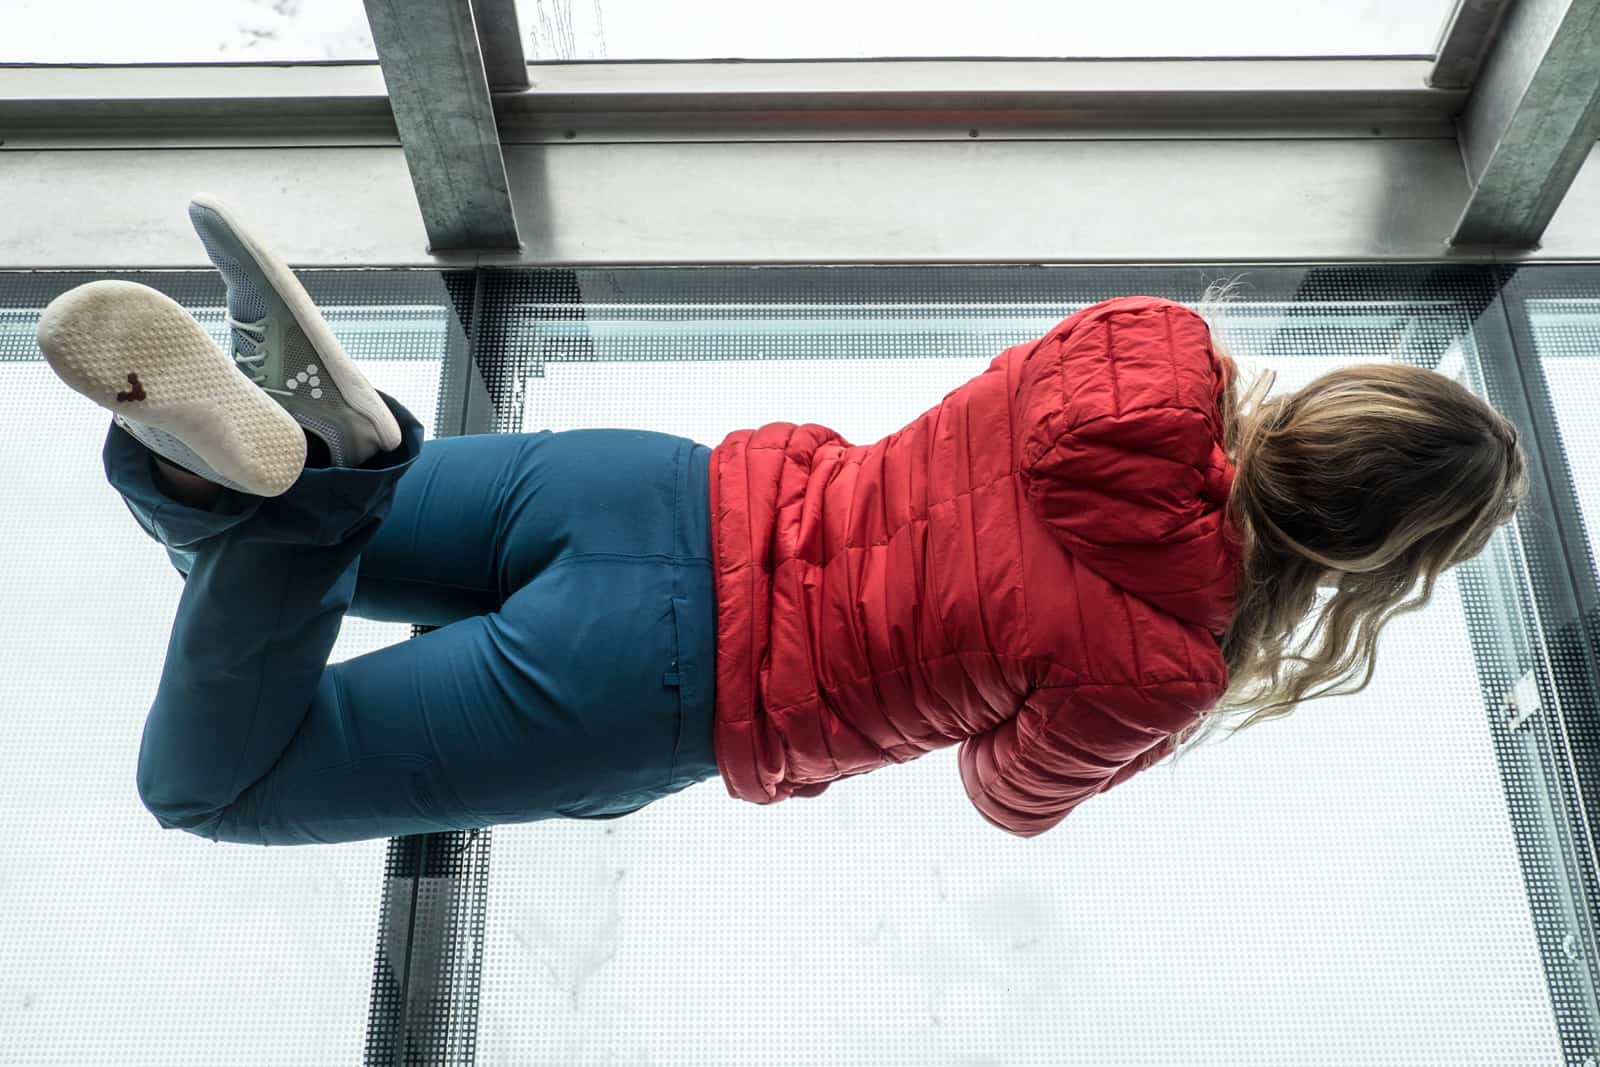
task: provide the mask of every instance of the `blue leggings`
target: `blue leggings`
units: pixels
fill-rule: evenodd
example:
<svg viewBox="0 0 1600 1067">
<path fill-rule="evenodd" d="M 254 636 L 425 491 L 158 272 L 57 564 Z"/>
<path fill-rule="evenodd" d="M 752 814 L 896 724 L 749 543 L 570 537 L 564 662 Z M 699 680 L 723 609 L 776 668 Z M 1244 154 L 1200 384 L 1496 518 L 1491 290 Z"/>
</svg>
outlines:
<svg viewBox="0 0 1600 1067">
<path fill-rule="evenodd" d="M 152 454 L 113 422 L 102 452 L 107 475 L 143 529 L 166 548 L 184 583 L 157 693 L 144 727 L 137 771 L 138 794 L 160 824 L 214 840 L 270 845 L 326 843 L 464 829 L 555 817 L 614 818 L 718 773 L 712 746 L 716 616 L 710 557 L 708 448 L 688 439 L 651 432 L 605 429 L 423 440 L 422 426 L 398 401 L 382 396 L 402 427 L 403 444 L 357 468 L 308 468 L 286 493 L 270 499 L 225 489 L 210 508 L 192 508 L 168 496 L 155 481 Z M 440 628 L 330 667 L 326 661 L 344 615 Z"/>
</svg>

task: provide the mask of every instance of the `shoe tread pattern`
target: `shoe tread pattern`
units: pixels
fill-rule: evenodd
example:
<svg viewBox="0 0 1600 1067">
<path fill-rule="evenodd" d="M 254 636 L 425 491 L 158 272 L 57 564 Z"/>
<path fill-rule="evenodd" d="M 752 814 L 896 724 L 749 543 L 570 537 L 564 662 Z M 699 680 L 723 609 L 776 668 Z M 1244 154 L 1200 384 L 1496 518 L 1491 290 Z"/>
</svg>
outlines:
<svg viewBox="0 0 1600 1067">
<path fill-rule="evenodd" d="M 53 370 L 67 385 L 119 416 L 119 422 L 146 446 L 176 464 L 232 488 L 262 496 L 278 496 L 297 480 L 304 466 L 306 442 L 303 431 L 293 417 L 248 379 L 184 308 L 161 293 L 136 283 L 103 280 L 79 287 L 54 301 L 39 322 L 39 341 Z"/>
</svg>

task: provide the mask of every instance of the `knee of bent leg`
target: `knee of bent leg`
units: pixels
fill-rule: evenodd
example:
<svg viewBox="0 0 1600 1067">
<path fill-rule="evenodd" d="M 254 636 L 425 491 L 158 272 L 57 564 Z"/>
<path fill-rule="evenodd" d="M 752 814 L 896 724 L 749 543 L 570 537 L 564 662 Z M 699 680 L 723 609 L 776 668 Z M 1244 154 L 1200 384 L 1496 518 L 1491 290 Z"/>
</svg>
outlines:
<svg viewBox="0 0 1600 1067">
<path fill-rule="evenodd" d="M 222 811 L 213 805 L 197 802 L 176 789 L 171 776 L 162 774 L 154 762 L 141 757 L 136 774 L 137 791 L 144 806 L 164 829 L 181 829 L 215 841 L 215 829 L 222 819 Z"/>
</svg>

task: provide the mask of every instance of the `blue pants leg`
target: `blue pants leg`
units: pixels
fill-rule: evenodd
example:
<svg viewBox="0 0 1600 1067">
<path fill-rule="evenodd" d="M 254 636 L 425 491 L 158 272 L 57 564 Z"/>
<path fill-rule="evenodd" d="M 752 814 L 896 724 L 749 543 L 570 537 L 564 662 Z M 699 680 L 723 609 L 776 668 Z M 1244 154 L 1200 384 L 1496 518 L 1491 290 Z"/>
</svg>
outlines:
<svg viewBox="0 0 1600 1067">
<path fill-rule="evenodd" d="M 555 817 L 613 818 L 717 773 L 711 742 L 715 660 L 715 609 L 710 560 L 708 448 L 682 437 L 619 429 L 422 440 L 422 426 L 397 401 L 383 396 L 402 427 L 403 445 L 356 468 L 307 469 L 287 493 L 269 499 L 225 490 L 210 509 L 192 508 L 169 497 L 154 483 L 151 454 L 113 423 L 103 453 L 107 475 L 143 529 L 164 546 L 185 584 L 139 753 L 138 792 L 160 824 L 216 840 L 268 844 L 332 843 Z M 331 667 L 326 661 L 344 614 L 441 628 Z"/>
</svg>

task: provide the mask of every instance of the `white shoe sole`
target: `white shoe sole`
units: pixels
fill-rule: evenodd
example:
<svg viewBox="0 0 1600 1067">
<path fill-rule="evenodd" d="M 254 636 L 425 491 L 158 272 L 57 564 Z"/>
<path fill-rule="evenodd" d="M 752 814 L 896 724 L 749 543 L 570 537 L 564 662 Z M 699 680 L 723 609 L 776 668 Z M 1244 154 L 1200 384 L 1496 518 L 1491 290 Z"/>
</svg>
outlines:
<svg viewBox="0 0 1600 1067">
<path fill-rule="evenodd" d="M 283 493 L 299 478 L 307 455 L 304 431 L 291 415 L 245 376 L 187 311 L 165 295 L 136 283 L 107 279 L 77 287 L 49 303 L 38 323 L 38 341 L 52 369 L 68 386 L 119 416 L 176 438 L 217 473 L 248 493 L 269 497 Z"/>
<path fill-rule="evenodd" d="M 255 264 L 286 304 L 322 361 L 320 365 L 331 378 L 347 405 L 370 422 L 376 432 L 382 452 L 392 451 L 401 445 L 402 435 L 397 422 L 385 403 L 347 355 L 304 288 L 283 261 L 222 204 L 209 194 L 202 193 L 192 197 L 192 202 L 218 215 L 232 231 L 251 256 Z"/>
</svg>

